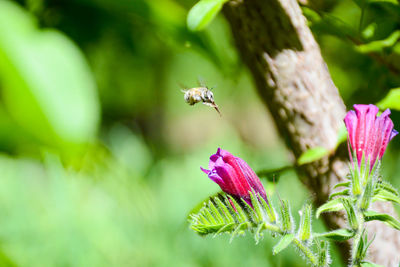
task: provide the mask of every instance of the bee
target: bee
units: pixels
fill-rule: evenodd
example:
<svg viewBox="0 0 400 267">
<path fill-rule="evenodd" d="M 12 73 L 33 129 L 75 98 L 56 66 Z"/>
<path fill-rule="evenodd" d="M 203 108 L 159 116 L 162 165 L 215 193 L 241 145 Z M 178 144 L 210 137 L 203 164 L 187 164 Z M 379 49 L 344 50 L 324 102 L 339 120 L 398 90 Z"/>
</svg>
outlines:
<svg viewBox="0 0 400 267">
<path fill-rule="evenodd" d="M 221 114 L 218 108 L 218 105 L 215 103 L 214 98 L 213 92 L 208 87 L 201 83 L 200 82 L 199 87 L 190 88 L 188 89 L 184 87 L 182 87 L 186 89 L 181 90 L 184 94 L 184 98 L 185 102 L 191 105 L 201 102 L 206 105 L 214 108 L 219 114 L 221 117 Z"/>
</svg>

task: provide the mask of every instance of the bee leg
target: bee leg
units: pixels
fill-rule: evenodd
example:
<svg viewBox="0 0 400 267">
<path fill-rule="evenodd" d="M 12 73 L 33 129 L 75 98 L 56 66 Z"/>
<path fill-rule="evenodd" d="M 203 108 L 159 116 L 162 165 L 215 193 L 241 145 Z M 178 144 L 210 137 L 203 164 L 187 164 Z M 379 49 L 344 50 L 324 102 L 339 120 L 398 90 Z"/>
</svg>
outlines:
<svg viewBox="0 0 400 267">
<path fill-rule="evenodd" d="M 212 103 L 204 102 L 202 103 L 208 106 L 212 107 L 218 112 L 221 117 L 222 117 L 222 115 L 219 110 L 218 105 L 217 106 L 214 102 Z"/>
</svg>

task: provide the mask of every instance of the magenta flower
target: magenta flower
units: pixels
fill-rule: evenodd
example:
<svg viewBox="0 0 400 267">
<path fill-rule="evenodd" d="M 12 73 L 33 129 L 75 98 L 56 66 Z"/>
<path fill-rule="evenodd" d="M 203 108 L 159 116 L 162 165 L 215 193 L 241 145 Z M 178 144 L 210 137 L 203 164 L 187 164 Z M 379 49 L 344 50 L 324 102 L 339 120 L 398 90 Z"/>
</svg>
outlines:
<svg viewBox="0 0 400 267">
<path fill-rule="evenodd" d="M 376 106 L 371 104 L 367 105 L 359 104 L 354 106 L 355 111 L 352 110 L 348 112 L 344 120 L 348 133 L 349 145 L 357 158 L 358 166 L 360 167 L 363 154 L 370 164 L 370 168 L 372 169 L 377 159 L 381 159 L 390 140 L 399 133 L 393 129 L 394 126 L 392 121 L 389 117 L 390 113 L 389 109 L 385 110 L 380 116 L 376 116 L 379 110 Z M 352 160 L 352 156 L 350 152 L 350 156 Z"/>
<path fill-rule="evenodd" d="M 212 155 L 211 155 L 209 163 L 209 170 L 200 167 L 202 171 L 206 173 L 211 180 L 217 183 L 224 192 L 238 198 L 244 199 L 247 203 L 251 205 L 250 193 L 252 189 L 262 197 L 268 204 L 268 202 L 265 190 L 257 175 L 248 165 L 245 161 L 238 157 L 234 156 L 229 152 L 218 147 L 217 153 Z"/>
</svg>

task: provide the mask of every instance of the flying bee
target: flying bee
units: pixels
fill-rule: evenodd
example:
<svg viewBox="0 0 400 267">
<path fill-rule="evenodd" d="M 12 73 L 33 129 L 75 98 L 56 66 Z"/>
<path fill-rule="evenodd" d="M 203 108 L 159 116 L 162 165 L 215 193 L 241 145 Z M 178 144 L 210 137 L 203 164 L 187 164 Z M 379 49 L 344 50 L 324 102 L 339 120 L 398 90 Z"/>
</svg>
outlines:
<svg viewBox="0 0 400 267">
<path fill-rule="evenodd" d="M 208 87 L 202 84 L 199 85 L 201 86 L 188 89 L 183 89 L 182 92 L 184 92 L 184 99 L 189 105 L 193 105 L 197 103 L 201 102 L 206 105 L 214 108 L 219 114 L 221 117 L 221 114 L 218 108 L 218 104 L 215 104 L 213 93 Z"/>
</svg>

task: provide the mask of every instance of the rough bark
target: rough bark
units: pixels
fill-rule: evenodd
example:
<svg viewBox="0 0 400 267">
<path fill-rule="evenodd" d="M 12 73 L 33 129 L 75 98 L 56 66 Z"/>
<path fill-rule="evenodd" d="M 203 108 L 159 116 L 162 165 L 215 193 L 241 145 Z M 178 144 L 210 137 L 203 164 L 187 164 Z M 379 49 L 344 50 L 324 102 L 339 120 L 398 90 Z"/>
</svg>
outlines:
<svg viewBox="0 0 400 267">
<path fill-rule="evenodd" d="M 319 47 L 307 25 L 298 3 L 294 0 L 232 0 L 225 5 L 224 12 L 230 24 L 237 45 L 244 61 L 251 71 L 257 88 L 262 98 L 268 107 L 277 125 L 279 131 L 286 137 L 287 143 L 297 159 L 304 151 L 316 146 L 322 146 L 333 151 L 337 142 L 337 134 L 345 114 L 345 107 L 336 87 L 333 83 L 325 63 L 321 55 Z M 333 185 L 344 178 L 348 171 L 347 162 L 338 152 L 314 163 L 305 166 L 299 170 L 303 181 L 314 195 L 316 206 L 325 202 Z M 400 236 L 398 232 L 380 223 L 369 223 L 369 232 L 371 237 L 376 233 L 376 238 L 372 245 L 370 259 L 379 264 L 386 266 L 398 266 L 400 258 Z M 328 213 L 324 218 L 329 229 L 334 229 L 345 225 L 342 214 Z M 378 210 L 394 214 L 393 206 L 386 204 L 374 207 Z M 344 260 L 348 259 L 349 244 L 339 246 Z"/>
</svg>

